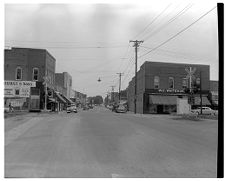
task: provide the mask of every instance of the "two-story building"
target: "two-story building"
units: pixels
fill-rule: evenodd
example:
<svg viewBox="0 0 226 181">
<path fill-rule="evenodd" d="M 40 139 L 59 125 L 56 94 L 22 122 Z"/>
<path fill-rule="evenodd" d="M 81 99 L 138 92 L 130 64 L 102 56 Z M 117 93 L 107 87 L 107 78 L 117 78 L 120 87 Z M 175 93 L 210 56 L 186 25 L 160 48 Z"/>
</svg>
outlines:
<svg viewBox="0 0 226 181">
<path fill-rule="evenodd" d="M 25 107 L 21 106 L 25 109 L 29 108 L 29 102 L 32 95 L 38 99 L 34 102 L 30 106 L 34 106 L 38 109 L 43 109 L 45 102 L 45 91 L 43 83 L 44 81 L 44 77 L 48 77 L 48 90 L 54 89 L 55 79 L 55 67 L 56 61 L 54 57 L 45 49 L 23 48 L 16 48 L 14 47 L 10 49 L 5 49 L 4 64 L 4 80 L 8 82 L 10 81 L 23 82 L 30 81 L 35 82 L 35 88 L 33 85 L 26 99 L 23 98 Z M 16 95 L 9 97 L 6 93 L 5 98 L 5 103 L 13 102 L 15 99 L 20 100 L 24 97 Z M 6 92 L 10 93 L 10 87 L 6 86 L 7 90 Z M 14 108 L 17 107 L 15 103 Z M 22 87 L 20 89 L 22 92 Z"/>
<path fill-rule="evenodd" d="M 177 106 L 177 97 L 187 97 L 188 99 L 193 98 L 189 102 L 193 105 L 191 106 L 200 105 L 200 92 L 202 96 L 202 105 L 210 105 L 208 98 L 210 87 L 210 65 L 190 64 L 169 63 L 153 62 L 146 62 L 140 67 L 140 69 L 137 73 L 137 80 L 136 113 L 167 113 L 176 112 Z M 135 78 L 134 78 L 129 82 L 128 91 L 128 105 L 130 111 L 134 111 L 135 107 Z"/>
</svg>

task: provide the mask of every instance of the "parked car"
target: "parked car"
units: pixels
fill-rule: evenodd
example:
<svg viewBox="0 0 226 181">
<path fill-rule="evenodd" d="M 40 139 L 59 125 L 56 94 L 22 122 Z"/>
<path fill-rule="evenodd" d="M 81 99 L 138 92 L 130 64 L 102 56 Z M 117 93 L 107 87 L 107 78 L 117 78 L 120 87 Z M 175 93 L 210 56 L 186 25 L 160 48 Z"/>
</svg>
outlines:
<svg viewBox="0 0 226 181">
<path fill-rule="evenodd" d="M 89 107 L 87 105 L 83 107 L 83 110 L 89 110 Z"/>
<path fill-rule="evenodd" d="M 93 106 L 91 105 L 87 106 L 91 109 L 93 109 Z"/>
<path fill-rule="evenodd" d="M 67 113 L 71 113 L 72 112 L 77 113 L 77 107 L 74 105 L 75 106 L 71 106 L 67 107 Z"/>
<path fill-rule="evenodd" d="M 127 112 L 127 108 L 123 105 L 119 105 L 115 108 L 115 112 L 120 113 L 126 113 Z"/>
<path fill-rule="evenodd" d="M 216 110 L 214 110 L 208 107 L 202 107 L 202 114 L 214 115 L 218 115 L 218 111 Z M 195 114 L 201 114 L 201 107 L 196 108 L 198 109 L 192 109 L 191 112 Z"/>
</svg>

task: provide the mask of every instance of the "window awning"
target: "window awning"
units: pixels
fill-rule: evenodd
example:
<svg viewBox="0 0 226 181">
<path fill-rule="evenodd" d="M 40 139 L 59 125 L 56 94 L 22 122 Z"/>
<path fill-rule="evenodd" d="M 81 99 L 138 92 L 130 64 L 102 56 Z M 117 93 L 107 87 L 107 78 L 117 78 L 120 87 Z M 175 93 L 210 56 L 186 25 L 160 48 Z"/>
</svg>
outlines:
<svg viewBox="0 0 226 181">
<path fill-rule="evenodd" d="M 207 97 L 202 97 L 202 105 L 211 105 L 211 104 L 208 99 Z M 195 97 L 195 101 L 194 105 L 200 105 L 201 100 L 200 97 Z"/>
<path fill-rule="evenodd" d="M 61 101 L 59 102 L 66 103 L 67 103 L 65 99 L 58 93 L 56 93 L 57 98 Z"/>
<path fill-rule="evenodd" d="M 149 98 L 149 103 L 153 104 L 162 105 L 176 105 L 177 103 L 177 96 L 166 96 L 154 95 L 150 95 Z"/>
</svg>

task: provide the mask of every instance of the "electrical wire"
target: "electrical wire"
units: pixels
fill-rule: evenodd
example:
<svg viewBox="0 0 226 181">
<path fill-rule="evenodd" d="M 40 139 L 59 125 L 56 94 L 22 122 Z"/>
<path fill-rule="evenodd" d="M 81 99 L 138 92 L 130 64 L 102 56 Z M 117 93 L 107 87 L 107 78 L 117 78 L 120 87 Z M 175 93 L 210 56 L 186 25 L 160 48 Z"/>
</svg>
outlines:
<svg viewBox="0 0 226 181">
<path fill-rule="evenodd" d="M 144 38 L 144 41 L 147 41 L 149 38 L 158 33 L 162 30 L 167 26 L 173 22 L 179 17 L 181 16 L 186 12 L 194 5 L 191 4 L 189 4 L 180 11 L 173 17 L 168 21 L 161 26 L 152 33 Z"/>
<path fill-rule="evenodd" d="M 136 35 L 133 39 L 135 39 L 144 32 L 147 30 L 145 29 L 148 29 L 160 16 L 168 9 L 171 4 L 170 4 L 165 8 L 164 9 L 164 10 L 153 19 L 141 32 Z"/>
<path fill-rule="evenodd" d="M 189 28 L 197 22 L 208 14 L 216 8 L 216 6 L 204 14 L 195 21 L 188 26 L 184 28 L 180 31 L 168 39 L 157 46 L 151 50 L 147 52 L 140 56 L 138 57 L 140 58 L 152 52 L 157 49 L 163 45 L 167 43 L 176 37 Z"/>
</svg>

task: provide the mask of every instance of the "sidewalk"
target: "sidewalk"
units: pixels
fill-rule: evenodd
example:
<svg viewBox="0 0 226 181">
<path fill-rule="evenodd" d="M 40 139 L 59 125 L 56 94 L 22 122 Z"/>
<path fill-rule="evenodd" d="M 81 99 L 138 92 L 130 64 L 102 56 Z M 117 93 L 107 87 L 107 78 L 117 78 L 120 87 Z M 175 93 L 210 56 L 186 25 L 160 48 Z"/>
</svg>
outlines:
<svg viewBox="0 0 226 181">
<path fill-rule="evenodd" d="M 4 113 L 4 118 L 5 132 L 6 132 L 26 122 L 32 119 L 33 118 L 39 118 L 43 117 L 43 118 L 51 115 L 58 114 L 58 112 L 37 112 L 21 111 L 16 111 L 14 112 L 8 113 Z"/>
</svg>

